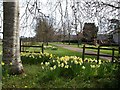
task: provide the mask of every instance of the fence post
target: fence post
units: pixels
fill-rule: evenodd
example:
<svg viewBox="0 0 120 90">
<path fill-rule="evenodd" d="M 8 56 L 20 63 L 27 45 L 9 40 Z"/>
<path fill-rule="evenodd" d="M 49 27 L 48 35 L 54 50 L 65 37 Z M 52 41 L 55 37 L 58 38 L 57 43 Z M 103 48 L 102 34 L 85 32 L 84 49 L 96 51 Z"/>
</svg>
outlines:
<svg viewBox="0 0 120 90">
<path fill-rule="evenodd" d="M 42 44 L 42 53 L 44 53 L 44 44 Z"/>
<path fill-rule="evenodd" d="M 22 45 L 23 53 L 25 51 L 24 42 L 23 43 L 23 47 Z"/>
<path fill-rule="evenodd" d="M 20 53 L 21 51 L 21 37 L 20 39 Z"/>
<path fill-rule="evenodd" d="M 112 63 L 114 60 L 114 53 L 115 49 L 113 47 L 112 52 Z"/>
<path fill-rule="evenodd" d="M 83 45 L 83 48 L 82 59 L 84 61 L 85 49 L 85 45 Z"/>
<path fill-rule="evenodd" d="M 98 46 L 97 57 L 97 61 L 98 63 L 100 52 L 100 46 Z"/>
<path fill-rule="evenodd" d="M 120 45 L 118 48 L 118 60 L 120 63 Z"/>
</svg>

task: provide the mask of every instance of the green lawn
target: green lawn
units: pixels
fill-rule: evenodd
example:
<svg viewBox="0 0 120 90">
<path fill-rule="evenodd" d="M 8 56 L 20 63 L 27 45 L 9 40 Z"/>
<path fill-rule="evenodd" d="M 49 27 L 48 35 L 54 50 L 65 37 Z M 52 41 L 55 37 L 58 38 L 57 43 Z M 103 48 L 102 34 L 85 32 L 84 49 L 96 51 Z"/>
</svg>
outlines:
<svg viewBox="0 0 120 90">
<path fill-rule="evenodd" d="M 45 52 L 51 53 L 57 56 L 75 56 L 82 57 L 82 54 L 78 52 L 69 50 L 68 49 L 64 49 L 60 47 L 59 46 L 57 50 L 46 49 Z"/>
</svg>

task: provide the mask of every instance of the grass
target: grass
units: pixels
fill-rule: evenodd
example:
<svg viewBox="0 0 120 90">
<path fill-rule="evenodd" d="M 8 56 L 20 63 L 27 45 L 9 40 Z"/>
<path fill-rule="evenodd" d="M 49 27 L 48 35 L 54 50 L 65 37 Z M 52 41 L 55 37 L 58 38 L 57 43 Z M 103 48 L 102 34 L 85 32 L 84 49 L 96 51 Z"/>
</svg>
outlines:
<svg viewBox="0 0 120 90">
<path fill-rule="evenodd" d="M 85 76 L 84 73 L 79 75 L 72 78 L 60 77 L 54 77 L 55 75 L 54 73 L 50 74 L 49 70 L 46 70 L 42 69 L 42 67 L 40 63 L 36 64 L 37 63 L 28 63 L 24 62 L 23 64 L 25 72 L 23 75 L 11 75 L 7 74 L 3 75 L 2 81 L 3 83 L 2 87 L 5 88 L 103 88 L 110 87 L 108 88 L 116 87 L 118 86 L 117 82 L 118 82 L 115 76 L 116 73 L 111 72 L 106 75 L 102 77 L 93 77 L 85 78 L 87 77 L 87 73 Z M 81 53 L 65 49 L 58 47 L 58 49 L 56 50 L 52 50 L 51 48 L 45 49 L 45 52 L 47 52 L 60 57 L 63 56 L 77 56 L 81 57 Z M 22 61 L 32 62 L 33 59 L 37 61 L 40 60 L 39 58 L 35 59 L 36 58 L 29 59 L 31 58 L 26 58 L 25 55 L 23 59 L 22 57 Z M 108 63 L 108 67 L 109 66 L 111 67 L 115 65 L 114 64 Z M 33 51 L 34 49 L 35 48 L 28 48 Z M 35 49 L 37 50 L 39 50 L 40 49 Z"/>
<path fill-rule="evenodd" d="M 76 77 L 72 79 L 68 79 L 60 77 L 52 80 L 52 79 L 50 80 L 49 76 L 48 78 L 45 72 L 43 71 L 39 65 L 24 65 L 24 68 L 26 73 L 23 75 L 9 76 L 3 77 L 3 88 L 100 88 L 104 87 L 102 88 L 109 87 L 115 87 L 115 85 L 114 85 L 116 81 L 116 79 L 115 78 L 107 77 L 101 78 L 97 78 L 85 79 L 81 77 L 83 76 L 76 76 Z"/>
<path fill-rule="evenodd" d="M 82 56 L 81 53 L 75 51 L 67 50 L 69 49 L 64 49 L 60 47 L 59 46 L 57 50 L 46 49 L 45 52 L 47 52 L 57 56 L 61 56 L 59 57 L 64 56 L 76 56 L 81 57 Z"/>
<path fill-rule="evenodd" d="M 79 75 L 75 76 L 72 78 L 61 76 L 56 76 L 56 72 L 58 72 L 57 68 L 56 71 L 49 71 L 49 69 L 43 69 L 41 64 L 40 63 L 36 64 L 31 64 L 25 63 L 23 64 L 25 72 L 23 75 L 14 75 L 4 74 L 3 77 L 2 81 L 3 83 L 3 88 L 107 88 L 117 87 L 117 82 L 118 82 L 115 76 L 115 71 L 113 70 L 110 72 L 108 71 L 104 74 L 100 73 L 103 75 L 101 76 L 94 76 L 88 77 L 90 72 L 88 67 L 88 70 L 86 69 L 84 73 L 81 72 Z M 107 64 L 105 64 L 105 68 L 110 70 L 115 68 L 112 67 L 116 64 L 107 63 Z M 24 59 L 28 62 L 30 62 L 29 59 Z M 85 65 L 85 64 L 83 65 L 87 68 L 87 64 Z M 68 75 L 69 76 L 72 72 L 69 72 Z M 66 73 L 65 71 L 61 73 L 63 74 Z M 76 69 L 72 70 L 75 71 L 76 71 Z M 35 60 L 39 60 L 39 58 Z M 106 66 L 107 65 L 107 68 Z M 111 69 L 110 68 L 111 66 Z"/>
</svg>

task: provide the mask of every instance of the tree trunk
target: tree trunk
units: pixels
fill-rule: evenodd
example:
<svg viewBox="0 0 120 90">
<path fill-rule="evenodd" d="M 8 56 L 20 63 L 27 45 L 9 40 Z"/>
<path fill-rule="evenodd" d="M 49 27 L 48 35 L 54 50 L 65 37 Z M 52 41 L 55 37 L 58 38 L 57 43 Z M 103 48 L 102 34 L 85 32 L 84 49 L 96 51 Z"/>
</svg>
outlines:
<svg viewBox="0 0 120 90">
<path fill-rule="evenodd" d="M 19 36 L 19 4 L 18 0 L 14 0 L 14 2 L 3 2 L 3 19 L 4 17 L 3 22 L 3 63 L 4 61 L 6 65 L 9 66 L 9 70 L 10 72 L 8 73 L 15 74 L 19 74 L 23 73 L 23 67 L 21 62 L 20 53 L 20 46 L 19 42 L 20 44 L 19 39 L 20 39 Z M 12 65 L 9 64 L 12 63 Z"/>
</svg>

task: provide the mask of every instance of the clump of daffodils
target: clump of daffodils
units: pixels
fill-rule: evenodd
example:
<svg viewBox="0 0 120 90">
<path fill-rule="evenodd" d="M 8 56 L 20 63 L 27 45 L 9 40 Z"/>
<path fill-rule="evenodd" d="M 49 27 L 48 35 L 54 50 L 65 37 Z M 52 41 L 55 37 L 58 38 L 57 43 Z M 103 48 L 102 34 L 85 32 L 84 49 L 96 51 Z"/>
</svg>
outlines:
<svg viewBox="0 0 120 90">
<path fill-rule="evenodd" d="M 45 62 L 47 62 L 53 59 L 57 56 L 45 52 L 45 53 L 42 53 L 42 52 L 41 53 L 34 53 L 34 52 L 33 53 L 25 53 L 25 52 L 22 52 L 21 55 L 22 57 L 25 57 L 28 58 L 27 60 L 27 62 L 33 62 L 34 61 L 34 63 L 40 63 L 40 62 L 44 62 L 45 65 Z M 23 62 L 24 62 L 24 59 Z M 30 58 L 30 59 L 29 58 Z M 30 61 L 31 60 L 31 61 Z"/>
<path fill-rule="evenodd" d="M 48 68 L 52 71 L 56 69 L 57 68 L 67 68 L 65 69 L 71 68 L 77 66 L 75 65 L 81 66 L 81 67 L 83 70 L 86 69 L 86 66 L 82 65 L 85 63 L 89 63 L 89 66 L 92 68 L 99 68 L 100 66 L 103 62 L 101 60 L 97 61 L 96 59 L 86 58 L 85 59 L 83 62 L 82 58 L 75 56 L 65 56 L 63 57 L 57 57 L 52 60 L 48 62 L 43 63 L 42 61 L 41 65 L 44 66 L 50 67 Z M 49 55 L 51 57 L 54 55 L 50 54 L 51 55 L 48 54 L 45 55 Z"/>
<path fill-rule="evenodd" d="M 56 57 L 55 55 L 47 53 L 21 53 L 21 56 L 27 57 L 31 58 L 35 60 L 35 58 L 38 63 L 38 60 L 42 60 L 41 59 L 45 61 L 40 62 L 40 63 L 42 67 L 43 70 L 48 69 L 52 71 L 58 69 L 58 68 L 63 69 L 67 69 L 65 70 L 70 69 L 75 70 L 75 67 L 76 68 L 81 68 L 81 70 L 87 70 L 87 68 L 96 69 L 101 67 L 101 63 L 102 64 L 110 61 L 106 61 L 98 60 L 99 61 L 95 60 L 97 59 L 85 58 L 83 62 L 82 58 L 75 56 L 70 56 Z M 4 65 L 3 62 L 2 65 Z M 78 70 L 80 69 L 76 69 L 77 70 Z"/>
<path fill-rule="evenodd" d="M 57 73 L 59 73 L 55 75 L 59 75 L 58 74 L 60 75 L 73 77 L 77 75 L 80 75 L 82 73 L 87 73 L 85 74 L 89 73 L 89 75 L 97 75 L 99 74 L 99 70 L 102 70 L 98 68 L 100 68 L 104 65 L 104 62 L 102 60 L 98 60 L 98 62 L 96 59 L 86 58 L 84 62 L 82 59 L 82 58 L 75 56 L 65 56 L 63 57 L 57 57 L 47 62 L 42 62 L 41 64 L 42 68 L 44 71 L 47 70 L 52 72 L 50 73 L 54 72 L 54 74 Z M 102 63 L 103 65 L 101 65 Z"/>
<path fill-rule="evenodd" d="M 45 66 L 50 67 L 48 68 L 52 71 L 56 69 L 57 68 L 67 68 L 65 69 L 71 68 L 75 65 L 82 65 L 83 63 L 82 59 L 80 57 L 72 56 L 65 56 L 63 57 L 55 57 L 57 58 L 50 61 L 51 62 L 47 62 L 43 63 L 42 61 L 41 65 L 47 67 Z M 52 56 L 52 55 L 51 54 L 51 56 Z"/>
</svg>

